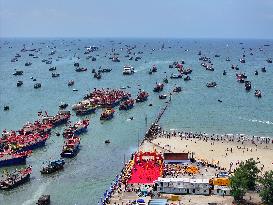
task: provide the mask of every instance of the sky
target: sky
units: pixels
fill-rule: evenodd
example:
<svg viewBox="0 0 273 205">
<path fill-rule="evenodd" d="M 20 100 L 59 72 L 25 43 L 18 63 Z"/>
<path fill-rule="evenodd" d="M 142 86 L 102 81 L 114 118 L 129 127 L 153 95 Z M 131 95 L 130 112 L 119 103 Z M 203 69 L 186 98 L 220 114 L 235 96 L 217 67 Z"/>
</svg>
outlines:
<svg viewBox="0 0 273 205">
<path fill-rule="evenodd" d="M 155 38 L 268 38 L 273 39 L 273 0 L 0 0 L 0 37 L 104 37 L 124 37 Z"/>
</svg>

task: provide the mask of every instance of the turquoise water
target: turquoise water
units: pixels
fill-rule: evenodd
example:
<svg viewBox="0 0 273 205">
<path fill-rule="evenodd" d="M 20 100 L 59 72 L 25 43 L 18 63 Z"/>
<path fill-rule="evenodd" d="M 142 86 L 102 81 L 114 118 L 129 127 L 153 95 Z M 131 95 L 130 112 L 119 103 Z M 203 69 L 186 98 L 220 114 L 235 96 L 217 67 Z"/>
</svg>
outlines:
<svg viewBox="0 0 273 205">
<path fill-rule="evenodd" d="M 165 71 L 169 75 L 175 71 L 167 67 L 174 61 L 185 60 L 187 66 L 192 67 L 191 81 L 187 82 L 178 79 L 170 80 L 164 89 L 164 93 L 170 92 L 175 84 L 183 87 L 183 92 L 173 95 L 171 104 L 160 122 L 165 129 L 179 129 L 190 131 L 213 133 L 243 133 L 249 135 L 272 136 L 273 130 L 273 65 L 266 62 L 267 58 L 273 57 L 273 40 L 196 40 L 192 39 L 182 40 L 144 39 L 107 39 L 1 39 L 0 60 L 0 129 L 8 129 L 18 130 L 25 122 L 37 120 L 37 112 L 42 110 L 54 115 L 58 110 L 58 106 L 62 101 L 72 105 L 81 99 L 88 91 L 94 88 L 100 88 L 130 86 L 129 90 L 135 98 L 139 88 L 146 89 L 150 93 L 149 102 L 138 104 L 130 111 L 117 111 L 113 120 L 106 122 L 99 121 L 100 110 L 95 114 L 88 116 L 91 120 L 88 133 L 81 136 L 81 150 L 77 157 L 67 161 L 64 171 L 52 176 L 41 176 L 39 171 L 43 161 L 59 158 L 63 143 L 63 138 L 52 134 L 45 148 L 36 150 L 28 160 L 28 164 L 33 165 L 33 173 L 30 182 L 9 192 L 0 192 L 0 204 L 14 205 L 21 204 L 34 204 L 41 194 L 51 194 L 52 205 L 67 204 L 96 204 L 104 192 L 121 169 L 124 159 L 129 159 L 131 153 L 136 150 L 139 138 L 141 139 L 146 129 L 145 116 L 147 116 L 148 124 L 152 122 L 158 111 L 164 104 L 152 90 L 155 83 L 161 81 L 166 76 Z M 235 71 L 230 68 L 231 64 L 238 64 L 241 71 L 246 73 L 253 86 L 251 92 L 246 92 L 243 85 L 236 82 Z M 197 54 L 200 49 L 204 55 L 212 58 L 215 72 L 205 71 L 200 65 Z M 143 51 L 143 54 L 136 54 L 143 58 L 138 61 L 130 61 L 125 57 L 125 45 L 137 45 L 133 52 Z M 94 79 L 91 70 L 100 66 L 112 68 L 112 72 L 103 74 L 101 81 Z M 99 51 L 89 54 L 96 57 L 97 61 L 86 60 L 84 53 L 84 46 L 98 45 Z M 136 73 L 131 76 L 122 76 L 122 68 L 127 64 L 134 66 Z M 112 48 L 116 48 L 115 52 L 120 53 L 120 63 L 115 63 L 108 59 Z M 78 62 L 83 66 L 88 68 L 88 72 L 78 73 L 74 71 L 73 62 Z M 47 65 L 40 60 L 49 57 L 50 50 L 56 50 L 56 54 L 52 56 L 52 65 Z M 40 53 L 30 52 L 20 53 L 24 43 L 27 48 L 41 48 Z M 60 78 L 51 78 L 51 73 L 47 70 L 52 66 L 56 66 Z M 29 77 L 35 77 L 42 85 L 41 89 L 33 89 L 34 82 Z M 148 71 L 154 63 L 158 66 L 158 72 L 152 75 L 148 75 Z M 209 89 L 204 85 L 210 81 L 217 81 L 218 87 Z M 261 99 L 254 97 L 254 89 L 260 89 L 263 95 Z M 13 76 L 14 69 L 24 70 L 24 76 Z M 19 52 L 22 56 L 15 64 L 9 61 Z M 242 64 L 238 61 L 245 49 L 246 63 Z M 67 80 L 74 80 L 76 84 L 72 87 L 67 86 Z M 17 80 L 24 80 L 23 87 L 16 87 Z M 2 111 L 5 104 L 10 106 L 10 111 Z M 31 66 L 25 68 L 24 64 L 29 61 L 33 62 Z M 267 73 L 260 72 L 260 68 L 266 66 Z M 27 54 L 32 53 L 40 58 L 34 59 Z M 54 130 L 60 132 L 64 129 L 64 125 Z M 110 139 L 111 144 L 104 145 L 105 139 Z M 72 122 L 78 120 L 77 116 L 72 116 Z M 214 54 L 220 54 L 221 58 L 214 58 Z M 225 68 L 227 76 L 221 75 Z M 257 68 L 259 76 L 253 75 Z M 79 92 L 72 92 L 73 88 L 77 88 Z M 226 57 L 230 57 L 230 62 L 225 61 Z M 165 49 L 160 49 L 164 41 Z M 263 44 L 272 44 L 266 48 Z M 250 51 L 255 55 L 250 57 Z M 218 99 L 224 101 L 219 104 Z M 134 120 L 127 120 L 133 116 Z M 58 56 L 62 57 L 57 61 Z M 258 50 L 263 47 L 263 51 Z M 79 56 L 80 60 L 75 59 Z"/>
</svg>

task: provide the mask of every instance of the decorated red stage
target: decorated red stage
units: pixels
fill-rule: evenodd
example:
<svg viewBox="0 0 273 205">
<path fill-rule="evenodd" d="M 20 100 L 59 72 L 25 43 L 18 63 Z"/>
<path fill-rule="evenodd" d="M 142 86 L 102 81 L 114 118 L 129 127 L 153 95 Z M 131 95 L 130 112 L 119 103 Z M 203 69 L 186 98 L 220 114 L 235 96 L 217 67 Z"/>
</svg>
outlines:
<svg viewBox="0 0 273 205">
<path fill-rule="evenodd" d="M 163 164 L 163 159 L 161 154 L 157 154 L 156 152 L 140 152 L 134 155 L 134 164 L 131 171 L 131 177 L 129 178 L 127 183 L 139 183 L 146 184 L 153 183 L 156 179 L 157 181 L 158 177 L 162 176 Z"/>
</svg>

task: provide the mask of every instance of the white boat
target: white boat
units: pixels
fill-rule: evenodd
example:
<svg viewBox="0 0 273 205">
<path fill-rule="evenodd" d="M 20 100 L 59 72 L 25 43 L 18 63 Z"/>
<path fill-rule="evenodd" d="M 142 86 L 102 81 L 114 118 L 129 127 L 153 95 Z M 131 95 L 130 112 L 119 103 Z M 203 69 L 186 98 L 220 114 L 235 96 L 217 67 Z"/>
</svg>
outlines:
<svg viewBox="0 0 273 205">
<path fill-rule="evenodd" d="M 134 73 L 134 68 L 131 66 L 127 66 L 129 65 L 125 66 L 124 65 L 123 71 L 123 75 L 130 75 Z"/>
</svg>

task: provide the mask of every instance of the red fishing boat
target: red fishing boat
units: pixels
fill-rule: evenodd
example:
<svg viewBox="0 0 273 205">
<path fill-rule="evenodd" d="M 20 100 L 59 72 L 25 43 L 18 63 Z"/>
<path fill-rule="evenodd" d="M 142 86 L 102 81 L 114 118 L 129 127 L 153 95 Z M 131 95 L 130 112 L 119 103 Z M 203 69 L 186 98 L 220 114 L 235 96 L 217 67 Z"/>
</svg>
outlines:
<svg viewBox="0 0 273 205">
<path fill-rule="evenodd" d="M 165 85 L 161 83 L 157 83 L 153 90 L 155 92 L 161 92 L 163 90 L 164 86 Z"/>
<path fill-rule="evenodd" d="M 22 164 L 26 164 L 26 158 L 31 155 L 32 151 L 28 151 L 20 152 L 17 153 L 13 151 L 9 150 L 5 150 L 2 152 L 0 152 L 0 167 L 15 165 Z"/>
<path fill-rule="evenodd" d="M 121 110 L 128 110 L 133 108 L 134 106 L 134 100 L 133 99 L 129 99 L 125 101 L 119 106 L 120 111 Z"/>
<path fill-rule="evenodd" d="M 142 102 L 147 101 L 149 94 L 147 92 L 143 91 L 141 91 L 140 93 L 139 91 L 137 98 L 136 97 L 136 102 Z"/>
</svg>

